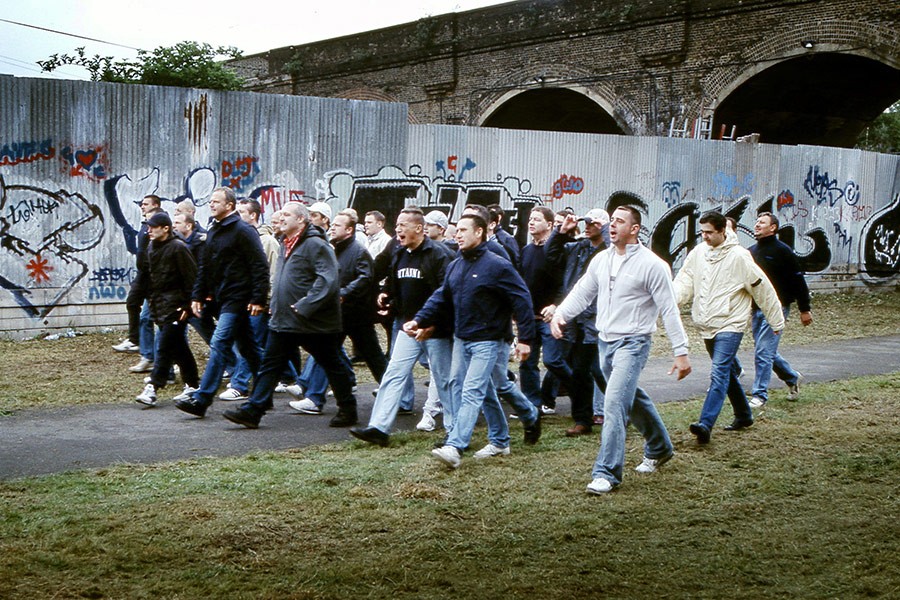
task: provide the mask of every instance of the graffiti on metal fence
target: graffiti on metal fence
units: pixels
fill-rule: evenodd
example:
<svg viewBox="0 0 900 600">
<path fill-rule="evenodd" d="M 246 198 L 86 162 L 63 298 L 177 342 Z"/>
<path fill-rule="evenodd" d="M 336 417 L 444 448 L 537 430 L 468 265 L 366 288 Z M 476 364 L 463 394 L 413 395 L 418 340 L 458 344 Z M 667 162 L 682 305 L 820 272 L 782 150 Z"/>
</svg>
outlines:
<svg viewBox="0 0 900 600">
<path fill-rule="evenodd" d="M 46 139 L 39 141 L 23 141 L 4 143 L 0 148 L 0 166 L 10 166 L 37 161 L 53 159 L 56 155 L 56 150 L 51 139 Z"/>
</svg>

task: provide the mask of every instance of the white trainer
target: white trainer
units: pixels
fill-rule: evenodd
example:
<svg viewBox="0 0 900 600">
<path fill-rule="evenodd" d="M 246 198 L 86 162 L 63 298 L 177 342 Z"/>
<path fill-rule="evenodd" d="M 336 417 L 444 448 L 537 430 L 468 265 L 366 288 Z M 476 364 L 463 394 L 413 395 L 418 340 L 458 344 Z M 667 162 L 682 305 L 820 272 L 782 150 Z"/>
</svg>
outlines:
<svg viewBox="0 0 900 600">
<path fill-rule="evenodd" d="M 432 452 L 433 456 L 445 464 L 454 469 L 459 468 L 461 461 L 461 459 L 459 450 L 452 446 L 446 445 L 439 448 L 433 449 Z"/>
<path fill-rule="evenodd" d="M 146 384 L 142 392 L 135 399 L 136 401 L 147 406 L 155 406 L 157 400 L 156 391 L 155 387 L 151 384 Z"/>
<path fill-rule="evenodd" d="M 610 481 L 604 478 L 597 478 L 592 480 L 592 482 L 587 485 L 586 490 L 588 494 L 601 495 L 610 492 L 614 486 Z"/>
<path fill-rule="evenodd" d="M 174 397 L 172 401 L 182 401 L 189 400 L 194 392 L 196 392 L 198 388 L 195 388 L 185 383 L 182 393 Z"/>
<path fill-rule="evenodd" d="M 473 458 L 478 459 L 482 459 L 500 456 L 506 456 L 510 454 L 510 450 L 509 447 L 500 448 L 492 444 L 488 444 L 473 455 Z"/>
<path fill-rule="evenodd" d="M 131 342 L 127 338 L 118 344 L 111 346 L 117 352 L 121 352 L 134 353 L 139 352 L 139 346 Z"/>
<path fill-rule="evenodd" d="M 322 415 L 322 408 L 316 405 L 315 402 L 308 398 L 305 398 L 301 400 L 294 400 L 289 402 L 289 406 L 295 410 L 303 414 L 318 415 Z"/>
<path fill-rule="evenodd" d="M 299 399 L 304 397 L 305 392 L 302 387 L 298 384 L 291 384 L 286 386 L 285 391 L 289 394 Z"/>
<path fill-rule="evenodd" d="M 245 394 L 234 388 L 227 388 L 223 393 L 219 394 L 218 399 L 226 401 L 233 401 L 244 400 L 248 397 Z"/>
<path fill-rule="evenodd" d="M 667 462 L 674 456 L 674 452 L 658 459 L 654 459 L 644 456 L 642 461 L 635 469 L 636 472 L 641 473 L 653 473 L 660 467 Z"/>
<path fill-rule="evenodd" d="M 800 394 L 800 384 L 803 379 L 803 375 L 798 372 L 798 376 L 797 381 L 793 384 L 788 385 L 788 392 L 787 399 L 790 401 L 798 401 Z"/>
<path fill-rule="evenodd" d="M 429 413 L 425 412 L 422 418 L 416 426 L 416 430 L 429 432 L 435 430 L 437 425 L 434 416 Z"/>
<path fill-rule="evenodd" d="M 154 364 L 151 360 L 142 357 L 138 363 L 131 367 L 129 367 L 129 371 L 133 373 L 141 373 L 152 372 Z"/>
<path fill-rule="evenodd" d="M 760 408 L 766 405 L 767 400 L 755 395 L 750 398 L 748 402 L 751 408 Z"/>
</svg>

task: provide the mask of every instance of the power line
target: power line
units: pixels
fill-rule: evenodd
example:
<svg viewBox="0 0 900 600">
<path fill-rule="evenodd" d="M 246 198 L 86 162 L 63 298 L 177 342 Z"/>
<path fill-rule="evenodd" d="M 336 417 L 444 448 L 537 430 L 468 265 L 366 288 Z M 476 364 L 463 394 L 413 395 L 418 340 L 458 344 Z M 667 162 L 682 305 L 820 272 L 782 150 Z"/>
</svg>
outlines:
<svg viewBox="0 0 900 600">
<path fill-rule="evenodd" d="M 66 32 L 33 25 L 0 18 L 0 22 L 10 23 L 11 24 L 34 29 L 71 37 L 115 46 L 132 50 L 139 51 L 142 49 L 129 46 L 107 41 Z"/>
</svg>

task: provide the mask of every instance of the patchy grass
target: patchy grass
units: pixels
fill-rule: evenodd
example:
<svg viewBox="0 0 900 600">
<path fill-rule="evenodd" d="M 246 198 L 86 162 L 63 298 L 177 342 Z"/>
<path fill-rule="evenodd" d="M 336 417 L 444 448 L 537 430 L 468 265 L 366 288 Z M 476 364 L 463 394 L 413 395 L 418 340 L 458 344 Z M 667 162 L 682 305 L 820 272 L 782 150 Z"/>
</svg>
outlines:
<svg viewBox="0 0 900 600">
<path fill-rule="evenodd" d="M 121 467 L 0 483 L 0 597 L 5 598 L 429 598 L 896 598 L 900 592 L 900 495 L 900 374 L 805 386 L 802 401 L 788 404 L 779 390 L 751 429 L 731 434 L 717 430 L 709 447 L 697 447 L 686 427 L 700 406 L 697 401 L 659 407 L 677 448 L 676 458 L 653 476 L 639 476 L 631 470 L 641 459 L 639 436 L 630 431 L 624 485 L 602 498 L 583 493 L 597 448 L 596 436 L 570 440 L 554 422 L 536 447 L 524 447 L 515 439 L 512 456 L 477 463 L 468 455 L 459 471 L 447 471 L 431 460 L 428 449 L 440 434 L 401 434 L 387 450 L 355 442 L 230 459 L 205 459 L 164 465 Z"/>
</svg>

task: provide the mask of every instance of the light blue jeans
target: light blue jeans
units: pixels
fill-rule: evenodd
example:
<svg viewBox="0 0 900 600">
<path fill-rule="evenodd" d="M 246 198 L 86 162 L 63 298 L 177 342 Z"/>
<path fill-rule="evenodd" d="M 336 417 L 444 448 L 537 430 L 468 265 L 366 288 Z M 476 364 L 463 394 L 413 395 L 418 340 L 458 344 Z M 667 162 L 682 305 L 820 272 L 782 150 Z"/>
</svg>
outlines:
<svg viewBox="0 0 900 600">
<path fill-rule="evenodd" d="M 143 301 L 140 316 L 140 325 L 139 352 L 142 357 L 152 362 L 155 360 L 156 346 L 154 322 L 151 316 L 149 303 L 148 299 Z"/>
<path fill-rule="evenodd" d="M 245 312 L 237 313 L 224 312 L 219 315 L 210 345 L 210 356 L 200 382 L 200 388 L 194 394 L 193 398 L 207 406 L 213 402 L 213 397 L 219 386 L 226 364 L 230 348 L 235 347 L 239 352 L 239 356 L 245 358 L 253 372 L 257 372 L 260 364 L 260 357 L 250 329 L 249 314 Z"/>
<path fill-rule="evenodd" d="M 461 451 L 468 447 L 477 421 L 484 404 L 486 394 L 490 394 L 492 387 L 492 378 L 497 362 L 497 354 L 500 347 L 498 340 L 482 341 L 467 341 L 454 337 L 453 354 L 451 373 L 452 402 L 450 406 L 451 425 L 448 429 L 447 444 Z M 508 346 L 504 345 L 504 352 L 508 352 Z"/>
<path fill-rule="evenodd" d="M 751 392 L 752 395 L 768 401 L 768 389 L 773 371 L 782 380 L 789 385 L 795 384 L 800 376 L 778 352 L 778 347 L 782 334 L 775 335 L 760 309 L 755 309 L 752 315 L 751 324 L 755 345 L 755 376 Z M 783 307 L 783 314 L 786 322 L 789 315 L 789 307 Z"/>
<path fill-rule="evenodd" d="M 369 425 L 388 435 L 393 425 L 404 393 L 413 377 L 413 368 L 423 352 L 427 354 L 433 376 L 438 389 L 439 398 L 445 409 L 452 402 L 450 388 L 450 370 L 453 341 L 448 338 L 432 338 L 420 343 L 403 332 L 395 337 L 392 347 L 390 359 L 379 388 L 370 418 Z"/>
<path fill-rule="evenodd" d="M 726 395 L 731 403 L 736 420 L 747 423 L 753 420 L 752 412 L 745 393 L 739 381 L 740 367 L 736 357 L 743 336 L 742 332 L 719 332 L 714 338 L 703 340 L 712 361 L 710 377 L 710 384 L 700 415 L 700 423 L 711 431 L 722 409 Z"/>
<path fill-rule="evenodd" d="M 602 427 L 601 446 L 592 470 L 592 478 L 605 478 L 616 486 L 622 481 L 625 456 L 625 442 L 627 425 L 630 421 L 645 439 L 644 454 L 647 458 L 657 459 L 672 454 L 673 448 L 667 430 L 649 396 L 638 385 L 639 376 L 647 361 L 651 343 L 651 335 L 642 335 L 623 338 L 612 342 L 598 341 L 601 369 L 607 381 L 605 400 L 605 419 Z"/>
<path fill-rule="evenodd" d="M 507 374 L 509 362 L 509 344 L 502 340 L 497 342 L 497 356 L 492 375 L 492 380 L 484 399 L 483 411 L 488 429 L 488 439 L 491 444 L 500 448 L 508 448 L 510 441 L 509 428 L 506 415 L 499 400 L 502 399 L 510 404 L 525 427 L 531 427 L 539 417 L 538 410 L 515 384 L 509 380 Z"/>
</svg>

